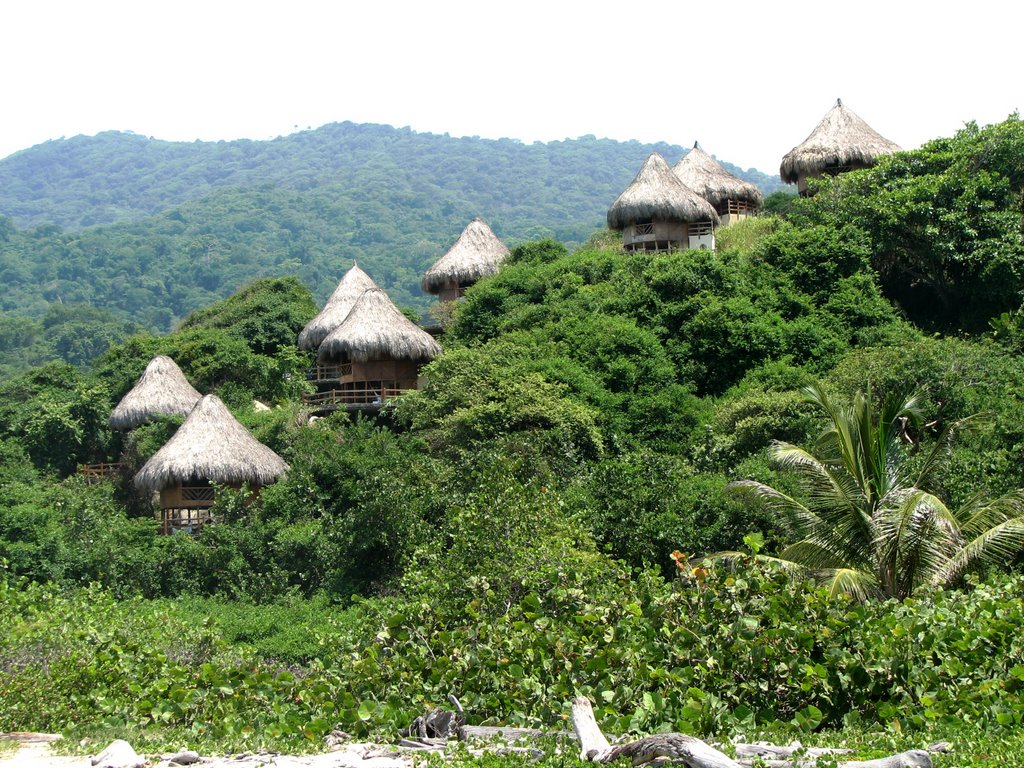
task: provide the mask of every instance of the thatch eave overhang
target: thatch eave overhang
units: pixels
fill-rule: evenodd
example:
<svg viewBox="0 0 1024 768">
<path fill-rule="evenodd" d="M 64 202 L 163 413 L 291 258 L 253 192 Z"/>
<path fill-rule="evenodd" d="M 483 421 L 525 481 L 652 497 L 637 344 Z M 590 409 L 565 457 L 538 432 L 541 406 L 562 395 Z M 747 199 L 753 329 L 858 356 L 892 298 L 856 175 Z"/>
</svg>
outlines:
<svg viewBox="0 0 1024 768">
<path fill-rule="evenodd" d="M 271 484 L 289 469 L 287 463 L 272 450 L 255 439 L 215 395 L 207 395 L 201 399 L 168 442 L 150 458 L 134 479 L 135 487 L 145 491 L 153 492 L 198 479 L 220 484 L 235 486 L 249 485 L 259 487 Z"/>
<path fill-rule="evenodd" d="M 820 175 L 829 169 L 873 165 L 879 157 L 901 151 L 900 146 L 879 134 L 855 113 L 843 104 L 840 99 L 805 140 L 785 155 L 780 166 L 780 177 L 784 183 L 796 183 L 803 177 Z"/>
<path fill-rule="evenodd" d="M 686 222 L 711 221 L 718 225 L 720 218 L 710 203 L 683 184 L 660 154 L 655 152 L 648 157 L 634 179 L 613 203 L 607 214 L 607 222 L 610 228 L 620 230 L 640 221 L 675 221 Z"/>
<path fill-rule="evenodd" d="M 362 362 L 373 360 L 410 360 L 418 362 L 429 361 L 441 353 L 441 347 L 430 335 L 406 317 L 391 301 L 383 290 L 376 288 L 364 292 L 341 325 L 329 334 L 319 347 L 318 360 L 321 364 L 339 360 Z"/>
<path fill-rule="evenodd" d="M 446 287 L 470 285 L 485 277 L 495 274 L 499 270 L 501 262 L 509 255 L 509 249 L 494 233 L 488 224 L 479 217 L 467 226 L 453 245 L 424 275 L 421 281 L 421 288 L 428 293 L 437 293 Z"/>
</svg>

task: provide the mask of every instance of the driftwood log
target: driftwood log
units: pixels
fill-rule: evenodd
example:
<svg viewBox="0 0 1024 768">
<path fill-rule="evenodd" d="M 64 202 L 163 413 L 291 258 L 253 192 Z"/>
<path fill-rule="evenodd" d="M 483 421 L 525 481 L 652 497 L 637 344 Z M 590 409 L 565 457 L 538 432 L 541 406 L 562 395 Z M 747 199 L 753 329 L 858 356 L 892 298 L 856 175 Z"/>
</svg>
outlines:
<svg viewBox="0 0 1024 768">
<path fill-rule="evenodd" d="M 440 708 L 435 709 L 425 715 L 417 717 L 408 727 L 400 731 L 400 736 L 416 738 L 424 741 L 438 739 L 445 740 L 457 734 L 460 727 L 465 726 L 465 717 L 463 709 L 457 698 L 453 695 L 449 695 L 449 700 L 455 709 L 451 711 Z"/>
<path fill-rule="evenodd" d="M 764 742 L 757 742 L 753 743 L 738 743 L 734 745 L 737 758 L 746 758 L 761 757 L 767 760 L 780 760 L 784 761 L 789 759 L 798 752 L 805 757 L 815 759 L 822 756 L 841 754 L 848 754 L 853 750 L 836 748 L 811 748 L 805 747 L 797 742 L 787 746 L 774 745 Z"/>
<path fill-rule="evenodd" d="M 585 762 L 610 763 L 622 758 L 628 758 L 636 765 L 651 763 L 678 762 L 693 768 L 745 768 L 744 764 L 735 760 L 709 744 L 695 737 L 679 733 L 658 734 L 644 737 L 626 744 L 611 746 L 597 725 L 590 701 L 580 696 L 572 703 L 572 722 L 581 747 L 580 756 Z M 839 768 L 933 768 L 929 753 L 924 750 L 913 750 L 875 760 L 840 762 Z M 768 764 L 795 765 L 789 761 L 769 759 Z M 778 756 L 787 748 L 775 748 Z M 798 765 L 814 766 L 813 760 Z M 753 748 L 758 745 L 742 745 Z"/>
<path fill-rule="evenodd" d="M 422 751 L 443 752 L 451 739 L 472 743 L 485 743 L 489 745 L 486 749 L 470 749 L 470 753 L 479 756 L 485 753 L 496 754 L 523 754 L 535 759 L 543 758 L 543 751 L 535 748 L 512 745 L 523 740 L 535 740 L 548 735 L 559 737 L 570 736 L 567 732 L 548 732 L 536 729 L 501 726 L 467 726 L 464 710 L 456 696 L 448 695 L 454 710 L 437 708 L 417 718 L 407 727 L 399 732 L 398 747 Z M 507 746 L 495 746 L 498 741 Z"/>
<path fill-rule="evenodd" d="M 499 726 L 472 726 L 464 725 L 459 728 L 457 734 L 460 741 L 488 741 L 501 740 L 507 742 L 514 742 L 522 740 L 539 739 L 545 736 L 566 736 L 565 731 L 561 733 L 536 729 Z"/>
</svg>

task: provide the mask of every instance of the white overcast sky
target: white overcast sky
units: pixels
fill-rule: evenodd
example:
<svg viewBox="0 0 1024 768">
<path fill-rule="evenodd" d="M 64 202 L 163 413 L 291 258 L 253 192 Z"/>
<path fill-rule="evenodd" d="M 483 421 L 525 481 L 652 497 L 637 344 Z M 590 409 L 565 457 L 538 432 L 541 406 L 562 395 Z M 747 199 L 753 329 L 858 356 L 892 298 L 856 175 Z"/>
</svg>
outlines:
<svg viewBox="0 0 1024 768">
<path fill-rule="evenodd" d="M 514 2 L 262 0 L 8 0 L 0 10 L 0 158 L 50 139 L 117 129 L 169 140 L 267 139 L 335 121 L 373 122 L 456 136 L 550 141 L 586 135 L 690 145 L 696 140 L 721 159 L 774 174 L 784 153 L 803 140 L 838 97 L 883 135 L 907 148 L 953 133 L 967 121 L 998 123 L 1021 106 L 1022 5 L 994 0 L 810 2 L 728 0 L 704 2 L 518 0 Z"/>
</svg>

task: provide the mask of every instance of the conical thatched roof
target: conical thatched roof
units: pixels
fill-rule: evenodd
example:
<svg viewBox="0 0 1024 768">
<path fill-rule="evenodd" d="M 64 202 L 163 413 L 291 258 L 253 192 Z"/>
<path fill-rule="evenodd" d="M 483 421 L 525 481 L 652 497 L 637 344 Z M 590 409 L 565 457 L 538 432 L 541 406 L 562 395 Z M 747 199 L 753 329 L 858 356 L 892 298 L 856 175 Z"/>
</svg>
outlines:
<svg viewBox="0 0 1024 768">
<path fill-rule="evenodd" d="M 851 110 L 842 104 L 841 99 L 837 99 L 836 105 L 829 111 L 807 139 L 784 156 L 780 168 L 780 176 L 785 183 L 796 183 L 800 176 L 820 174 L 826 167 L 845 166 L 855 164 L 872 165 L 879 156 L 900 151 L 901 147 L 877 133 Z"/>
<path fill-rule="evenodd" d="M 111 413 L 108 422 L 111 428 L 119 430 L 130 430 L 161 416 L 187 416 L 201 396 L 191 385 L 175 362 L 167 356 L 159 355 L 151 360 L 134 386 L 121 400 Z"/>
<path fill-rule="evenodd" d="M 364 292 L 341 325 L 334 329 L 320 345 L 318 359 L 321 363 L 347 356 L 349 360 L 361 362 L 378 359 L 403 360 L 429 360 L 441 353 L 441 348 L 432 337 L 404 316 L 381 289 L 373 288 Z"/>
<path fill-rule="evenodd" d="M 236 485 L 247 483 L 257 486 L 264 486 L 274 482 L 289 466 L 272 450 L 259 442 L 234 417 L 216 395 L 207 395 L 198 402 L 170 440 L 151 458 L 134 478 L 135 486 L 142 490 L 155 491 L 189 480 L 204 479 L 217 483 Z"/>
<path fill-rule="evenodd" d="M 510 253 L 508 248 L 482 219 L 476 218 L 464 230 L 456 242 L 425 274 L 420 284 L 424 291 L 435 293 L 452 283 L 464 285 L 472 284 L 482 278 L 496 273 L 502 260 Z"/>
<path fill-rule="evenodd" d="M 719 216 L 709 203 L 684 185 L 674 173 L 660 154 L 655 152 L 649 156 L 632 182 L 620 195 L 608 210 L 607 221 L 610 228 L 620 230 L 638 221 L 659 220 L 692 222 L 710 220 L 718 224 Z"/>
<path fill-rule="evenodd" d="M 758 209 L 763 203 L 763 195 L 756 186 L 731 174 L 695 142 L 693 149 L 688 153 L 674 166 L 673 171 L 686 186 L 716 207 L 730 200 L 745 201 Z"/>
<path fill-rule="evenodd" d="M 298 339 L 299 349 L 316 350 L 329 333 L 341 324 L 359 297 L 365 290 L 378 287 L 366 273 L 354 264 L 345 274 L 319 314 L 310 321 L 300 333 Z"/>
</svg>

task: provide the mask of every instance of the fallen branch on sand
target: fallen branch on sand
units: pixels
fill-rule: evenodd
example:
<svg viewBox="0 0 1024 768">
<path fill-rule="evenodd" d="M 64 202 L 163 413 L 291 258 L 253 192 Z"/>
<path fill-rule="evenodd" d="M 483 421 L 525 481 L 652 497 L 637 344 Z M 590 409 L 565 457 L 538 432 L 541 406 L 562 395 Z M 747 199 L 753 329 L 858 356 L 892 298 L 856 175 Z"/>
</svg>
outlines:
<svg viewBox="0 0 1024 768">
<path fill-rule="evenodd" d="M 644 737 L 625 744 L 611 746 L 597 725 L 590 701 L 579 696 L 572 703 L 572 723 L 581 747 L 580 758 L 589 762 L 610 763 L 622 758 L 630 759 L 634 765 L 659 765 L 671 762 L 683 763 L 691 768 L 747 768 L 753 761 L 737 761 L 711 745 L 695 737 L 679 733 L 658 734 Z M 839 763 L 839 768 L 933 768 L 929 753 L 924 750 L 911 750 L 883 758 L 864 761 L 851 761 Z M 737 753 L 745 752 L 756 760 L 775 750 L 776 760 L 767 760 L 769 766 L 778 761 L 779 765 L 815 766 L 815 761 L 809 752 L 804 755 L 812 759 L 795 763 L 781 758 L 787 748 L 761 745 L 762 753 L 755 752 L 759 745 L 737 745 Z M 820 749 L 817 756 L 824 756 Z"/>
</svg>

